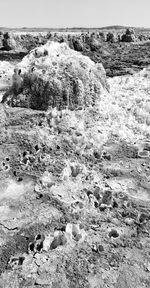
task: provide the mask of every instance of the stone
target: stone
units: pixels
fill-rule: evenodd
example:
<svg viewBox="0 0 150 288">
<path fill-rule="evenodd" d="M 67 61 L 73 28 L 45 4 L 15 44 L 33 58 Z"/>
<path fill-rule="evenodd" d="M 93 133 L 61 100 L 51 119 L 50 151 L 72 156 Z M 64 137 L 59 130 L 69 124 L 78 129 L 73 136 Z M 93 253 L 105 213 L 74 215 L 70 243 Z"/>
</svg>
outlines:
<svg viewBox="0 0 150 288">
<path fill-rule="evenodd" d="M 141 158 L 145 158 L 149 157 L 149 151 L 145 150 L 144 151 L 140 151 L 138 152 L 138 156 Z"/>
<path fill-rule="evenodd" d="M 135 220 L 131 218 L 127 218 L 123 221 L 128 225 L 129 225 L 129 226 L 134 224 Z"/>
</svg>

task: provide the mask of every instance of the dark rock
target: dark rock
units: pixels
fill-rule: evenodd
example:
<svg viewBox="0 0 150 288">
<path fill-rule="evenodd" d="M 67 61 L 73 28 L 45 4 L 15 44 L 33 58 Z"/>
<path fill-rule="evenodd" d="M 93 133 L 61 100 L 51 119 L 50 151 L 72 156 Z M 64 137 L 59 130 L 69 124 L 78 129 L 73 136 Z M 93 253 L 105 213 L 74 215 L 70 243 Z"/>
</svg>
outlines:
<svg viewBox="0 0 150 288">
<path fill-rule="evenodd" d="M 103 195 L 102 199 L 102 203 L 105 204 L 110 205 L 112 198 L 112 191 L 108 190 L 106 190 Z"/>
<path fill-rule="evenodd" d="M 111 237 L 115 238 L 119 237 L 119 235 L 117 231 L 118 230 L 113 229 L 109 232 L 109 236 L 111 239 Z"/>
<path fill-rule="evenodd" d="M 118 38 L 116 34 L 114 33 L 109 32 L 107 35 L 107 41 L 113 43 L 114 43 L 118 41 Z"/>
<path fill-rule="evenodd" d="M 136 38 L 135 33 L 133 29 L 127 29 L 125 33 L 125 34 L 122 35 L 121 40 L 123 42 L 135 42 L 136 40 Z"/>
</svg>

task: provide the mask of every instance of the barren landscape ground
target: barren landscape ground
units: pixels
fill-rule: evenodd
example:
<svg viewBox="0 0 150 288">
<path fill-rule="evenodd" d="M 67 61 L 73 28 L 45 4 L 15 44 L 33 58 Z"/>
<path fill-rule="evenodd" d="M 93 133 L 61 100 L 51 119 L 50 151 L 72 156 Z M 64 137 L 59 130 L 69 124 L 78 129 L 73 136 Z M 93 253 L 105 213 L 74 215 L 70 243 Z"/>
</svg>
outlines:
<svg viewBox="0 0 150 288">
<path fill-rule="evenodd" d="M 3 29 L 0 56 L 0 116 L 0 252 L 0 288 L 19 288 L 32 287 L 47 288 L 150 288 L 150 66 L 150 36 L 148 30 L 128 31 L 123 27 L 111 27 L 107 29 L 97 29 L 93 31 L 34 31 L 12 31 L 7 37 Z M 17 91 L 12 80 L 15 66 L 21 70 L 21 76 L 16 75 L 22 82 Z M 122 35 L 126 38 L 122 41 Z"/>
</svg>

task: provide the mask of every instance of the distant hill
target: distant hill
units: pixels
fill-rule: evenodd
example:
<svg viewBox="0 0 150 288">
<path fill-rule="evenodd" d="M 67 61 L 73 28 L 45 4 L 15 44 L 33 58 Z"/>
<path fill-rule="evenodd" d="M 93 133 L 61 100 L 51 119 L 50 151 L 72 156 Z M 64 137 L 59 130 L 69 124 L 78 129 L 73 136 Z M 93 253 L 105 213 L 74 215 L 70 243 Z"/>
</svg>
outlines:
<svg viewBox="0 0 150 288">
<path fill-rule="evenodd" d="M 115 26 L 108 26 L 98 28 L 101 30 L 120 30 L 130 28 L 126 26 L 113 25 Z"/>
<path fill-rule="evenodd" d="M 88 31 L 93 32 L 99 30 L 105 31 L 114 30 L 118 31 L 120 30 L 124 30 L 128 28 L 131 28 L 137 31 L 138 32 L 150 32 L 150 28 L 138 27 L 125 26 L 117 25 L 112 25 L 114 26 L 96 27 L 83 27 L 61 28 L 36 27 L 24 27 L 16 28 L 4 27 L 0 27 L 0 31 L 4 31 L 19 32 L 51 32 L 49 31 L 58 32 L 83 32 Z"/>
</svg>

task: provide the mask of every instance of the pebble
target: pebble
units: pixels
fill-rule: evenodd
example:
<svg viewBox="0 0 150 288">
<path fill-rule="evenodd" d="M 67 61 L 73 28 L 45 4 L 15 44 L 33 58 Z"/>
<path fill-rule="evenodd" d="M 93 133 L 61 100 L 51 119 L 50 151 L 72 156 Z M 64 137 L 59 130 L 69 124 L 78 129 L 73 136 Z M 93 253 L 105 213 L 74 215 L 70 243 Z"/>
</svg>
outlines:
<svg viewBox="0 0 150 288">
<path fill-rule="evenodd" d="M 40 192 L 40 187 L 37 183 L 34 188 L 35 193 L 36 192 Z"/>
<path fill-rule="evenodd" d="M 144 158 L 149 157 L 149 152 L 147 151 L 141 151 L 139 152 L 138 153 L 139 157 Z"/>
<path fill-rule="evenodd" d="M 130 218 L 127 218 L 123 221 L 128 225 L 133 225 L 134 223 L 134 219 Z"/>
</svg>

